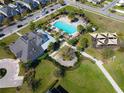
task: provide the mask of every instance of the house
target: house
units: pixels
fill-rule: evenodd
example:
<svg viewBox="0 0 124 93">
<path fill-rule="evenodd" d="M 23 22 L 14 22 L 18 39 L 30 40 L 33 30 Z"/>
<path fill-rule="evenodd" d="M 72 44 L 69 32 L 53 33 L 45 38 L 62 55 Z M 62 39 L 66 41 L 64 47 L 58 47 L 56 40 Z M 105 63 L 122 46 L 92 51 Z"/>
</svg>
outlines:
<svg viewBox="0 0 124 93">
<path fill-rule="evenodd" d="M 25 2 L 30 5 L 33 9 L 35 9 L 39 7 L 40 3 L 38 0 L 22 0 Z"/>
<path fill-rule="evenodd" d="M 124 6 L 124 0 L 119 0 L 119 2 L 115 5 L 120 6 Z"/>
<path fill-rule="evenodd" d="M 48 3 L 46 2 L 50 0 L 39 0 L 39 1 L 41 4 L 45 4 Z"/>
<path fill-rule="evenodd" d="M 28 3 L 21 1 L 15 1 L 16 4 L 14 5 L 16 5 L 18 10 L 19 10 L 20 13 L 22 13 L 28 10 L 30 10 L 31 12 L 32 8 Z"/>
<path fill-rule="evenodd" d="M 37 57 L 41 56 L 48 47 L 49 43 L 51 42 L 55 42 L 55 39 L 48 34 L 47 32 L 43 32 L 43 31 L 39 29 L 39 30 L 32 32 L 26 34 L 18 39 L 13 43 L 11 43 L 9 47 L 12 52 L 13 52 L 16 57 L 20 59 L 24 62 L 31 61 L 35 61 L 33 60 L 37 59 Z"/>
<path fill-rule="evenodd" d="M 8 4 L 12 2 L 12 0 L 0 0 L 0 3 L 4 4 Z"/>
<path fill-rule="evenodd" d="M 2 22 L 5 18 L 11 19 L 9 20 L 13 20 L 13 16 L 17 15 L 18 13 L 19 15 L 19 12 L 16 8 L 16 6 L 12 4 L 7 4 L 9 5 L 2 6 L 0 9 L 0 20 L 1 24 Z"/>
<path fill-rule="evenodd" d="M 104 47 L 108 47 L 117 46 L 119 43 L 119 41 L 116 33 L 90 33 L 91 36 L 93 41 L 93 46 L 97 48 L 100 47 L 98 48 Z"/>
<path fill-rule="evenodd" d="M 86 0 L 89 2 L 94 4 L 98 4 L 104 1 L 105 0 Z"/>
<path fill-rule="evenodd" d="M 50 89 L 46 92 L 49 93 L 70 93 L 68 91 L 64 89 L 61 85 L 59 85 L 55 88 Z"/>
</svg>

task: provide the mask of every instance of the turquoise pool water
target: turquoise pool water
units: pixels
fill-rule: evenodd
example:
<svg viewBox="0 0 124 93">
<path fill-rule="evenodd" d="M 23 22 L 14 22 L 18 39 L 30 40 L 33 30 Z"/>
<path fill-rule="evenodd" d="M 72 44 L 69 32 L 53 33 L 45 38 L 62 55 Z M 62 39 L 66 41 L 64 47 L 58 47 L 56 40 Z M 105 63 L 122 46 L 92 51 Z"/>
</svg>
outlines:
<svg viewBox="0 0 124 93">
<path fill-rule="evenodd" d="M 61 21 L 58 21 L 54 23 L 53 26 L 54 26 L 66 33 L 70 35 L 71 35 L 77 31 L 77 28 L 74 26 L 65 22 Z"/>
</svg>

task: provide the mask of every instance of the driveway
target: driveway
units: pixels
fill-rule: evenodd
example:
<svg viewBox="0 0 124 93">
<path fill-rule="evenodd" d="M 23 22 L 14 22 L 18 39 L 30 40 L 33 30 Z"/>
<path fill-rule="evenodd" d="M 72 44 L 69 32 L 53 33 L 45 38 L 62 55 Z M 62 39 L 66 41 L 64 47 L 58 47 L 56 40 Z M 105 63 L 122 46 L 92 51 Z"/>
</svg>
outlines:
<svg viewBox="0 0 124 93">
<path fill-rule="evenodd" d="M 20 60 L 10 59 L 3 59 L 1 60 L 0 61 L 0 68 L 3 68 L 7 70 L 7 72 L 5 76 L 0 79 L 0 88 L 1 88 L 16 87 L 21 86 L 23 82 L 23 78 L 25 77 L 21 76 L 18 76 L 19 72 L 19 64 Z"/>
</svg>

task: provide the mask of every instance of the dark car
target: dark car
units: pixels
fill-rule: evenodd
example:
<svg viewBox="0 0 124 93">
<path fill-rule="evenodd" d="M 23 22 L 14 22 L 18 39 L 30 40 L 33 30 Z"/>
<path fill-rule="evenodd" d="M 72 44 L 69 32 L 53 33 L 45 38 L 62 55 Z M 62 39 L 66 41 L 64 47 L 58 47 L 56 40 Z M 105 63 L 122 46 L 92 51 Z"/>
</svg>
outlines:
<svg viewBox="0 0 124 93">
<path fill-rule="evenodd" d="M 34 14 L 29 14 L 28 17 L 32 17 L 33 15 Z"/>
<path fill-rule="evenodd" d="M 46 11 L 46 15 L 47 14 L 50 12 Z"/>
<path fill-rule="evenodd" d="M 19 28 L 23 26 L 24 25 L 17 25 L 17 28 Z"/>
<path fill-rule="evenodd" d="M 54 9 L 51 9 L 52 12 Z"/>
<path fill-rule="evenodd" d="M 67 5 L 64 3 L 65 4 L 60 4 L 63 6 Z"/>
<path fill-rule="evenodd" d="M 0 38 L 1 37 L 5 36 L 5 34 L 0 34 Z"/>
</svg>

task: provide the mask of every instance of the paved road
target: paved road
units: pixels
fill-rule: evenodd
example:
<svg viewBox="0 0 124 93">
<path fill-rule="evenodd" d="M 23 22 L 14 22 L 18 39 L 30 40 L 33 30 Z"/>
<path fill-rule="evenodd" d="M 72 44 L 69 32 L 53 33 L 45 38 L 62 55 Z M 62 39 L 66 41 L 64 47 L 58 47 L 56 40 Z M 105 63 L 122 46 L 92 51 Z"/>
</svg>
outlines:
<svg viewBox="0 0 124 93">
<path fill-rule="evenodd" d="M 124 93 L 118 85 L 111 76 L 105 68 L 104 69 L 103 62 L 102 61 L 95 58 L 85 52 L 78 51 L 83 55 L 83 56 L 89 59 L 90 59 L 95 62 L 95 63 L 99 68 L 108 80 L 111 84 L 117 93 Z M 72 48 L 77 51 L 76 47 L 72 46 L 65 42 L 65 46 L 66 45 Z"/>
<path fill-rule="evenodd" d="M 99 8 L 96 8 L 83 4 L 82 3 L 69 0 L 66 0 L 66 3 L 69 5 L 82 9 L 95 13 L 100 15 L 104 15 L 106 17 L 119 21 L 124 23 L 124 16 L 120 16 L 115 14 L 109 13 L 111 12 L 105 11 L 107 10 L 113 6 L 114 6 L 114 4 L 119 0 L 116 0 L 111 3 L 103 9 Z"/>
<path fill-rule="evenodd" d="M 40 19 L 44 18 L 46 16 L 51 14 L 55 12 L 59 9 L 65 7 L 60 5 L 61 4 L 57 4 L 55 5 L 51 6 L 53 7 L 49 6 L 51 7 L 47 7 L 46 6 L 45 11 L 49 11 L 48 12 L 47 14 L 42 14 L 42 10 L 36 11 L 38 12 L 33 13 L 33 15 L 31 16 L 26 17 L 23 21 L 19 21 L 15 24 L 11 26 L 9 26 L 3 29 L 0 33 L 1 35 L 1 33 L 5 34 L 5 36 L 1 38 L 0 39 L 1 40 L 5 38 L 18 31 L 22 29 L 23 28 L 25 28 L 28 24 L 29 26 L 30 21 L 35 21 L 35 22 L 39 20 Z M 19 25 L 23 25 L 23 27 L 19 28 L 16 27 Z"/>
<path fill-rule="evenodd" d="M 46 16 L 47 15 L 48 15 L 52 13 L 61 8 L 64 8 L 60 6 L 62 5 L 54 5 L 53 7 L 49 7 L 45 9 L 51 13 L 46 14 L 46 15 L 42 15 L 41 11 L 36 12 L 32 15 L 34 16 L 27 17 L 25 20 L 17 22 L 16 24 L 5 28 L 6 29 L 2 29 L 4 30 L 0 32 L 0 34 L 3 33 L 5 34 L 5 37 L 1 38 L 0 39 L 1 40 L 6 37 L 20 30 L 28 25 L 30 21 L 34 21 L 32 20 L 36 21 Z M 117 21 L 123 22 L 124 24 L 124 16 L 121 16 L 113 14 L 109 12 L 107 11 L 116 4 L 116 2 L 120 1 L 119 0 L 115 0 L 108 5 L 103 8 L 96 8 L 86 5 L 82 4 L 79 2 L 77 2 L 69 0 L 65 0 L 66 4 L 76 7 L 82 9 L 95 13 L 109 18 L 113 19 Z M 19 28 L 17 28 L 17 25 L 21 25 L 20 24 L 24 25 L 23 27 Z M 51 10 L 52 9 L 56 9 L 54 10 L 51 12 L 50 12 Z"/>
<path fill-rule="evenodd" d="M 116 3 L 120 1 L 121 0 L 114 0 L 106 6 L 101 9 L 103 11 L 104 11 L 108 12 L 109 10 L 110 9 L 116 5 Z"/>
</svg>

